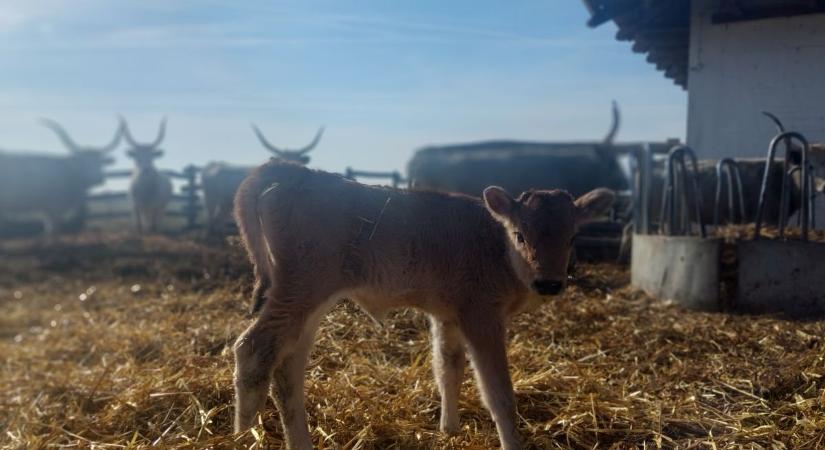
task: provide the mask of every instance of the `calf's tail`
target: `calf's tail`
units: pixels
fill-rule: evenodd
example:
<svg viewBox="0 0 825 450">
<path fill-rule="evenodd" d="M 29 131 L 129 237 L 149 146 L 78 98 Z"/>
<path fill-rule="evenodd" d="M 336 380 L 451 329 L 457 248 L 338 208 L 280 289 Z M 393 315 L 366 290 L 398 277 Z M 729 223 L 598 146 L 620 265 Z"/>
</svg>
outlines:
<svg viewBox="0 0 825 450">
<path fill-rule="evenodd" d="M 263 233 L 258 204 L 262 193 L 271 185 L 272 181 L 267 179 L 262 170 L 256 170 L 243 181 L 236 192 L 234 204 L 234 213 L 241 237 L 253 267 L 255 282 L 252 296 L 253 300 L 250 312 L 257 313 L 264 305 L 266 298 L 266 292 L 271 285 L 271 278 L 274 265 L 266 239 Z"/>
</svg>

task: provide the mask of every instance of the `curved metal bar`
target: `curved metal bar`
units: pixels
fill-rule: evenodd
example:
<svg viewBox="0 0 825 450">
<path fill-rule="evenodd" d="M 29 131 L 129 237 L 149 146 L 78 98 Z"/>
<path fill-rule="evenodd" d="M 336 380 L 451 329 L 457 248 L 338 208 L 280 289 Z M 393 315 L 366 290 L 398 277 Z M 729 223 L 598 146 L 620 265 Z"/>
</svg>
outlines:
<svg viewBox="0 0 825 450">
<path fill-rule="evenodd" d="M 740 222 L 745 223 L 749 222 L 746 209 L 744 198 L 744 192 L 741 174 L 738 164 L 736 164 L 733 168 L 735 175 L 736 188 L 737 188 L 739 195 L 738 195 L 740 206 Z"/>
<path fill-rule="evenodd" d="M 660 211 L 659 224 L 659 233 L 667 235 L 670 234 L 675 223 L 675 213 L 671 212 L 669 207 L 673 204 L 672 194 L 674 190 L 674 172 L 672 167 L 673 163 L 673 155 L 669 153 L 666 165 L 665 177 Z"/>
<path fill-rule="evenodd" d="M 787 173 L 787 178 L 793 181 L 793 177 L 796 173 L 801 171 L 801 166 L 793 166 Z M 784 214 L 788 214 L 788 206 L 789 200 L 786 196 L 781 199 L 781 209 Z M 797 214 L 797 226 L 801 227 L 802 218 L 801 214 Z"/>
<path fill-rule="evenodd" d="M 723 170 L 727 177 L 728 205 L 729 223 L 737 223 L 735 215 L 736 211 L 734 197 L 734 182 L 736 183 L 736 187 L 738 194 L 737 198 L 739 203 L 739 220 L 741 224 L 747 221 L 744 200 L 740 170 L 737 162 L 731 158 L 723 158 L 716 164 L 716 174 L 717 176 L 713 224 L 720 225 L 721 214 L 720 209 L 722 188 Z"/>
<path fill-rule="evenodd" d="M 782 194 L 780 204 L 780 215 L 779 219 L 780 237 L 784 237 L 785 215 L 785 197 L 790 194 L 786 192 L 788 176 L 787 165 L 790 156 L 791 140 L 797 139 L 802 145 L 801 151 L 802 191 L 801 217 L 802 223 L 802 240 L 807 242 L 810 213 L 808 202 L 808 183 L 804 181 L 808 179 L 808 156 L 809 144 L 807 140 L 801 133 L 791 131 L 778 134 L 771 141 L 766 159 L 755 220 L 755 239 L 760 239 L 760 234 L 762 223 L 765 201 L 770 175 L 770 171 L 778 145 L 782 141 L 786 141 L 785 161 L 782 173 Z"/>
<path fill-rule="evenodd" d="M 719 222 L 721 197 L 722 187 L 723 165 L 725 161 L 724 159 L 718 161 L 715 168 L 716 178 L 716 186 L 714 200 L 714 205 L 713 224 L 718 226 Z M 728 187 L 730 190 L 731 186 L 730 179 L 728 177 Z"/>
<path fill-rule="evenodd" d="M 644 143 L 637 153 L 637 175 L 636 180 L 638 193 L 636 197 L 638 207 L 636 217 L 636 232 L 642 234 L 650 234 L 650 188 L 652 164 L 652 152 L 649 143 Z"/>
<path fill-rule="evenodd" d="M 707 237 L 704 219 L 702 216 L 702 197 L 697 178 L 698 173 L 698 162 L 695 153 L 691 148 L 684 146 L 682 151 L 691 158 L 693 173 L 691 174 L 686 173 L 685 183 L 687 182 L 687 178 L 691 178 L 692 182 L 695 199 L 694 204 L 697 221 L 699 222 L 700 230 L 700 234 L 702 238 Z"/>
<path fill-rule="evenodd" d="M 664 218 L 666 213 L 668 218 L 666 234 L 671 234 L 675 228 L 676 222 L 676 198 L 681 197 L 685 203 L 689 203 L 688 189 L 692 188 L 694 211 L 700 226 L 700 237 L 706 237 L 705 223 L 701 213 L 702 209 L 702 201 L 701 194 L 696 176 L 698 172 L 698 161 L 692 149 L 686 146 L 681 145 L 673 148 L 668 152 L 667 173 L 660 224 L 660 233 L 665 223 Z M 676 182 L 676 172 L 677 164 L 681 172 L 681 192 L 679 186 Z M 685 161 L 685 154 L 690 158 L 692 171 L 688 170 Z M 688 232 L 690 227 L 689 212 L 686 216 Z M 690 187 L 688 184 L 690 179 Z"/>
<path fill-rule="evenodd" d="M 810 229 L 816 229 L 816 191 L 815 187 L 816 185 L 815 181 L 816 177 L 815 172 L 815 168 L 811 166 L 808 167 L 809 173 L 808 177 L 809 183 L 808 189 L 809 195 L 809 207 Z"/>
<path fill-rule="evenodd" d="M 809 217 L 810 229 L 816 229 L 816 216 L 815 209 L 816 201 L 815 178 L 814 167 L 809 166 L 808 183 L 808 190 L 809 194 L 808 199 Z M 794 166 L 786 173 L 793 183 L 793 175 L 801 171 L 802 167 L 800 166 Z M 802 218 L 801 214 L 797 214 L 797 226 L 801 228 Z M 782 207 L 786 209 L 786 206 Z"/>
</svg>

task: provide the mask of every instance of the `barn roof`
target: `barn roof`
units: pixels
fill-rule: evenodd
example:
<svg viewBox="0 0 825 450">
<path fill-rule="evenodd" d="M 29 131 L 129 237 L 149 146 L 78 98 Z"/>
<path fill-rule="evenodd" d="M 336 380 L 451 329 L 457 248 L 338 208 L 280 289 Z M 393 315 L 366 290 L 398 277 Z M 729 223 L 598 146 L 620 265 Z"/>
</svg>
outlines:
<svg viewBox="0 0 825 450">
<path fill-rule="evenodd" d="M 596 27 L 611 20 L 615 22 L 618 28 L 616 39 L 622 41 L 632 41 L 632 51 L 647 54 L 647 62 L 653 64 L 677 85 L 687 89 L 689 56 L 690 18 L 690 0 L 582 0 L 592 15 L 586 24 L 591 27 Z M 825 12 L 825 0 L 716 0 L 717 10 L 711 19 L 713 23 L 726 23 L 761 19 L 773 17 L 809 14 Z"/>
</svg>

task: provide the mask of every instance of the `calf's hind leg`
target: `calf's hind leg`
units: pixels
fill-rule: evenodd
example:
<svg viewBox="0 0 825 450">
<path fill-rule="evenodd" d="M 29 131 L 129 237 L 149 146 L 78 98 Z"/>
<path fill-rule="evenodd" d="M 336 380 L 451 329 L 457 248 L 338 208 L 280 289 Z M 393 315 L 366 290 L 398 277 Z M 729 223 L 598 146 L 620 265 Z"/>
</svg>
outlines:
<svg viewBox="0 0 825 450">
<path fill-rule="evenodd" d="M 279 316 L 264 313 L 238 338 L 234 346 L 236 362 L 234 380 L 236 393 L 235 432 L 244 431 L 253 425 L 256 414 L 264 407 L 274 368 L 281 363 L 285 355 L 290 354 L 303 328 L 303 322 L 296 316 Z"/>
<path fill-rule="evenodd" d="M 306 363 L 315 339 L 317 329 L 322 318 L 328 310 L 328 306 L 322 306 L 310 315 L 291 354 L 285 355 L 283 361 L 275 367 L 272 383 L 272 394 L 279 411 L 287 448 L 292 449 L 312 449 L 313 446 L 307 423 L 304 393 L 304 382 L 306 374 Z"/>
</svg>

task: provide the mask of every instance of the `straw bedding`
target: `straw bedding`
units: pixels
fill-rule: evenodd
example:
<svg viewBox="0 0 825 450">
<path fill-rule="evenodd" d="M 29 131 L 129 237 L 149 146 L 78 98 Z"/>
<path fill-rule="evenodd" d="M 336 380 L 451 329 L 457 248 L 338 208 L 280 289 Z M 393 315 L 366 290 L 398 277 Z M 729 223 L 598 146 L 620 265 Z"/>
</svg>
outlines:
<svg viewBox="0 0 825 450">
<path fill-rule="evenodd" d="M 756 235 L 756 229 L 753 223 L 738 225 L 727 225 L 713 229 L 713 235 L 723 239 L 728 243 L 732 243 L 742 240 L 753 240 Z M 781 240 L 779 230 L 775 227 L 766 226 L 760 229 L 760 238 L 774 240 Z M 802 233 L 800 227 L 787 227 L 785 230 L 784 239 L 794 241 L 802 240 Z M 810 242 L 825 242 L 825 230 L 821 229 L 809 229 L 807 237 Z"/>
<path fill-rule="evenodd" d="M 0 448 L 78 447 L 83 448 L 231 448 L 235 447 L 278 448 L 281 444 L 280 426 L 271 401 L 258 427 L 240 436 L 231 435 L 233 340 L 251 320 L 246 312 L 250 279 L 244 257 L 236 247 L 181 237 L 137 239 L 113 235 L 68 237 L 48 247 L 29 242 L 3 243 L 0 253 Z M 511 326 L 509 352 L 522 433 L 529 448 L 813 448 L 825 446 L 825 346 L 822 341 L 825 321 L 791 322 L 778 319 L 689 312 L 629 291 L 627 270 L 613 265 L 580 266 L 575 285 L 536 313 L 519 317 Z M 325 319 L 306 375 L 307 403 L 313 438 L 318 448 L 490 448 L 498 446 L 494 426 L 480 402 L 469 368 L 461 397 L 462 428 L 456 437 L 445 437 L 437 432 L 438 412 L 437 392 L 432 381 L 426 320 L 415 311 L 399 311 L 380 328 L 354 307 L 343 303 Z"/>
</svg>

